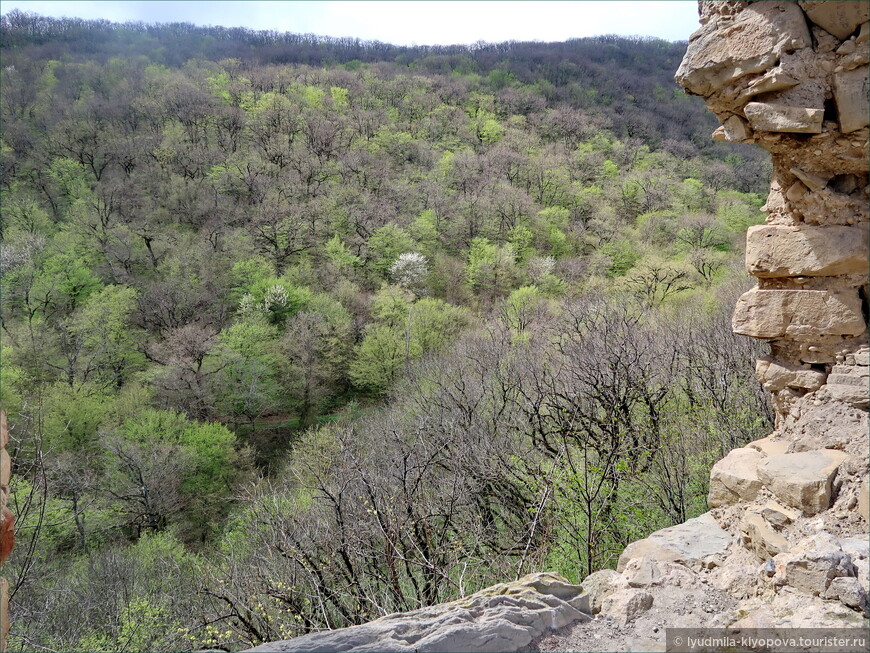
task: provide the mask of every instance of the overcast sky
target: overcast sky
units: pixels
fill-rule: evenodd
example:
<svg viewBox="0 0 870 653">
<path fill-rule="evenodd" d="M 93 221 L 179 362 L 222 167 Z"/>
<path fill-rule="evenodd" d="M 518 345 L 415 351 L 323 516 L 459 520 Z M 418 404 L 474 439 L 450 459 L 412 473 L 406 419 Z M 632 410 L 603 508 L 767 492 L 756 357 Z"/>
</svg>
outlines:
<svg viewBox="0 0 870 653">
<path fill-rule="evenodd" d="M 52 16 L 70 16 L 91 19 L 101 18 L 113 21 L 188 22 L 200 25 L 244 26 L 252 28 L 342 37 L 348 36 L 397 44 L 468 44 L 478 41 L 496 42 L 510 40 L 562 41 L 570 38 L 608 34 L 651 36 L 673 41 L 685 40 L 698 27 L 697 4 L 694 0 L 652 2 L 586 1 L 451 1 L 177 1 L 30 1 L 0 0 L 0 10 L 4 14 L 14 8 Z"/>
</svg>

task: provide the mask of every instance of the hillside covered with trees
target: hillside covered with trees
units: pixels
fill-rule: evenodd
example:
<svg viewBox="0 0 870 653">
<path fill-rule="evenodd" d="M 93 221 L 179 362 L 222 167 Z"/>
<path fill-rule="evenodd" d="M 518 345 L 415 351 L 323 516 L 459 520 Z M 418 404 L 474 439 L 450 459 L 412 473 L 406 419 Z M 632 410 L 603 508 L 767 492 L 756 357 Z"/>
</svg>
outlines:
<svg viewBox="0 0 870 653">
<path fill-rule="evenodd" d="M 607 37 L 552 43 L 478 44 L 472 47 L 414 47 L 237 29 L 53 19 L 12 11 L 0 23 L 2 358 L 0 400 L 10 416 L 17 545 L 6 571 L 12 585 L 10 650 L 171 651 L 207 646 L 230 650 L 447 600 L 531 570 L 552 569 L 574 580 L 610 564 L 626 542 L 704 511 L 709 464 L 723 453 L 769 429 L 769 409 L 750 371 L 754 344 L 732 337 L 728 321 L 734 298 L 748 283 L 740 251 L 746 226 L 760 222 L 767 163 L 756 153 L 709 141 L 715 120 L 671 81 L 685 44 Z"/>
</svg>

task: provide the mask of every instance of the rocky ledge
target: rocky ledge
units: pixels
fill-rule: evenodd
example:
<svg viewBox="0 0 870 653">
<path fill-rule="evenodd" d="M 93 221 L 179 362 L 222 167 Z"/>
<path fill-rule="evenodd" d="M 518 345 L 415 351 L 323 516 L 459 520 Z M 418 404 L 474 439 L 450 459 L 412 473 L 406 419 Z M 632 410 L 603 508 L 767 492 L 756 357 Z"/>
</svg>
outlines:
<svg viewBox="0 0 870 653">
<path fill-rule="evenodd" d="M 554 574 L 541 573 L 528 575 L 514 582 L 496 585 L 462 599 L 409 612 L 389 615 L 365 624 L 336 630 L 310 634 L 290 640 L 275 642 L 256 647 L 251 651 L 314 652 L 340 651 L 349 653 L 378 652 L 474 651 L 483 653 L 520 650 L 545 633 L 559 629 L 573 622 L 588 620 L 590 611 L 587 594 L 579 587 Z"/>
</svg>

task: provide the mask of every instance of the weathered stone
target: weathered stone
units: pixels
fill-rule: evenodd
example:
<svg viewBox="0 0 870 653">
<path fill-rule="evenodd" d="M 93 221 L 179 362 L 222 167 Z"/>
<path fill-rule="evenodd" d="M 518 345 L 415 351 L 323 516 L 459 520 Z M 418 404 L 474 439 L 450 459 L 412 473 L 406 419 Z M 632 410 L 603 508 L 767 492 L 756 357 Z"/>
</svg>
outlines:
<svg viewBox="0 0 870 653">
<path fill-rule="evenodd" d="M 765 520 L 759 510 L 749 510 L 744 514 L 739 527 L 744 536 L 744 544 L 749 550 L 754 552 L 760 561 L 764 561 L 778 554 L 789 550 L 790 546 L 788 540 L 783 536 L 775 531 Z"/>
<path fill-rule="evenodd" d="M 828 182 L 829 178 L 819 176 L 802 170 L 796 167 L 793 167 L 789 170 L 796 176 L 811 190 L 817 192 L 825 188 Z"/>
<path fill-rule="evenodd" d="M 673 562 L 682 564 L 690 568 L 701 568 L 717 564 L 717 560 L 722 556 L 733 541 L 732 536 L 721 528 L 709 512 L 678 525 L 656 531 L 646 538 L 630 544 L 619 557 L 617 564 L 617 571 L 622 572 L 632 559 L 645 557 L 662 562 Z"/>
<path fill-rule="evenodd" d="M 756 366 L 756 376 L 766 390 L 774 393 L 787 387 L 810 390 L 816 390 L 824 384 L 827 375 L 823 372 L 799 365 L 795 365 L 780 361 L 776 361 L 771 355 L 758 360 Z"/>
<path fill-rule="evenodd" d="M 866 349 L 862 349 L 854 354 L 855 358 L 855 364 L 861 366 L 866 366 L 870 365 L 870 350 Z"/>
<path fill-rule="evenodd" d="M 752 136 L 752 132 L 748 128 L 746 122 L 737 116 L 732 116 L 723 123 L 723 127 L 727 140 L 731 142 L 741 142 L 747 140 Z"/>
<path fill-rule="evenodd" d="M 855 576 L 855 568 L 849 555 L 843 551 L 838 540 L 828 533 L 824 532 L 800 542 L 789 553 L 781 554 L 775 558 L 779 572 L 778 581 L 791 587 L 815 596 L 824 596 L 834 578 Z"/>
<path fill-rule="evenodd" d="M 744 113 L 753 130 L 758 131 L 796 133 L 821 133 L 824 112 L 822 108 L 804 107 L 794 107 L 786 105 L 756 102 L 751 102 L 744 106 Z"/>
<path fill-rule="evenodd" d="M 623 575 L 611 569 L 603 569 L 587 576 L 583 581 L 581 585 L 584 593 L 588 598 L 592 614 L 597 614 L 601 611 L 602 603 L 609 595 L 618 590 L 623 589 L 627 589 L 629 586 L 627 581 Z"/>
<path fill-rule="evenodd" d="M 855 39 L 855 43 L 859 45 L 870 41 L 870 25 L 866 22 L 862 24 L 858 35 Z"/>
<path fill-rule="evenodd" d="M 793 522 L 800 517 L 800 512 L 789 509 L 773 501 L 769 501 L 759 509 L 759 512 L 766 522 L 776 529 L 781 529 Z"/>
<path fill-rule="evenodd" d="M 590 619 L 587 612 L 577 609 L 576 605 L 586 605 L 586 597 L 582 596 L 580 588 L 553 574 L 532 574 L 515 582 L 497 585 L 462 599 L 400 614 L 390 615 L 362 625 L 311 634 L 288 640 L 268 643 L 249 650 L 260 651 L 316 652 L 341 651 L 356 653 L 380 651 L 410 653 L 414 652 L 459 651 L 491 652 L 520 650 L 543 633 L 563 627 L 574 621 Z M 547 593 L 538 592 L 539 587 Z"/>
<path fill-rule="evenodd" d="M 713 467 L 711 471 L 708 497 L 707 502 L 709 507 L 713 508 L 732 504 L 742 501 L 752 501 L 756 497 L 762 486 L 757 470 L 759 462 L 763 459 L 763 455 L 755 449 L 747 448 L 739 448 L 731 451 L 725 458 L 718 461 Z"/>
<path fill-rule="evenodd" d="M 766 456 L 786 453 L 790 443 L 789 441 L 768 436 L 768 437 L 757 440 L 749 443 L 747 447 L 757 450 Z"/>
<path fill-rule="evenodd" d="M 840 544 L 843 551 L 848 554 L 855 568 L 857 577 L 862 587 L 866 593 L 870 594 L 870 534 L 865 533 L 850 537 L 840 538 Z"/>
<path fill-rule="evenodd" d="M 811 39 L 803 14 L 797 6 L 789 2 L 765 2 L 752 4 L 738 13 L 729 25 L 723 27 L 716 22 L 710 22 L 692 35 L 687 51 L 675 76 L 676 81 L 695 94 L 706 96 L 734 81 L 747 75 L 767 71 L 783 53 L 810 46 Z"/>
<path fill-rule="evenodd" d="M 866 609 L 867 601 L 867 596 L 858 579 L 854 577 L 841 576 L 833 579 L 828 588 L 824 593 L 824 598 L 839 600 L 845 605 L 862 611 Z"/>
<path fill-rule="evenodd" d="M 868 107 L 868 67 L 865 66 L 835 74 L 833 88 L 842 133 L 848 133 L 856 131 L 870 124 L 870 107 Z"/>
<path fill-rule="evenodd" d="M 870 372 L 867 367 L 855 365 L 836 365 L 831 368 L 831 373 L 828 378 L 828 391 L 833 399 L 854 405 L 863 408 L 870 406 Z"/>
<path fill-rule="evenodd" d="M 796 340 L 811 340 L 823 336 L 853 336 L 862 334 L 866 329 L 861 309 L 861 302 L 856 291 L 798 290 L 769 290 L 753 289 L 741 296 L 737 303 L 732 322 L 733 331 L 738 334 L 765 339 L 774 339 L 786 337 Z"/>
<path fill-rule="evenodd" d="M 855 2 L 832 2 L 828 0 L 801 0 L 800 4 L 811 21 L 839 39 L 846 39 L 864 22 L 870 18 L 870 5 L 866 2 L 861 1 Z"/>
<path fill-rule="evenodd" d="M 747 232 L 746 255 L 746 267 L 748 272 L 756 277 L 831 276 L 849 274 L 866 274 L 870 268 L 868 264 L 868 224 L 856 226 L 804 226 L 762 225 L 750 227 Z"/>
<path fill-rule="evenodd" d="M 747 96 L 757 95 L 762 93 L 766 93 L 793 87 L 798 85 L 799 81 L 788 75 L 778 70 L 771 70 L 770 72 L 752 82 L 747 91 Z"/>
<path fill-rule="evenodd" d="M 640 589 L 631 588 L 612 593 L 604 602 L 602 608 L 602 614 L 613 619 L 623 625 L 631 622 L 641 614 L 649 610 L 653 603 L 653 598 L 650 593 Z"/>
<path fill-rule="evenodd" d="M 623 573 L 630 587 L 636 588 L 653 586 L 659 584 L 663 580 L 664 574 L 658 563 L 654 560 L 647 558 L 636 558 L 628 562 Z"/>
<path fill-rule="evenodd" d="M 797 202 L 806 195 L 808 189 L 807 189 L 806 185 L 799 181 L 795 181 L 786 192 L 786 198 L 792 202 Z"/>
<path fill-rule="evenodd" d="M 824 450 L 782 454 L 770 456 L 761 461 L 758 466 L 758 476 L 770 492 L 785 505 L 797 508 L 810 515 L 829 508 L 833 481 L 841 464 L 847 459 L 848 455 L 840 451 Z"/>
</svg>

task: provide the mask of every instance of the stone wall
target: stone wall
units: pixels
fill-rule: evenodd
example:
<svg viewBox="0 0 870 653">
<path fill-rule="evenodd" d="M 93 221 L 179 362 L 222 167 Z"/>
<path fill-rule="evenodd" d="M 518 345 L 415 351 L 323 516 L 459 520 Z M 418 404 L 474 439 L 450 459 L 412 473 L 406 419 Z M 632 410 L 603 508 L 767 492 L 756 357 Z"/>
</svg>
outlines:
<svg viewBox="0 0 870 653">
<path fill-rule="evenodd" d="M 748 230 L 746 270 L 758 278 L 758 287 L 740 298 L 733 319 L 735 332 L 771 342 L 771 355 L 758 362 L 756 374 L 775 399 L 778 431 L 799 424 L 809 402 L 836 400 L 867 409 L 868 355 L 866 323 L 868 292 L 868 12 L 867 2 L 701 2 L 701 27 L 693 36 L 675 79 L 691 93 L 702 96 L 723 125 L 712 134 L 714 139 L 760 146 L 771 153 L 773 168 L 770 193 L 764 208 L 767 224 Z"/>
</svg>

